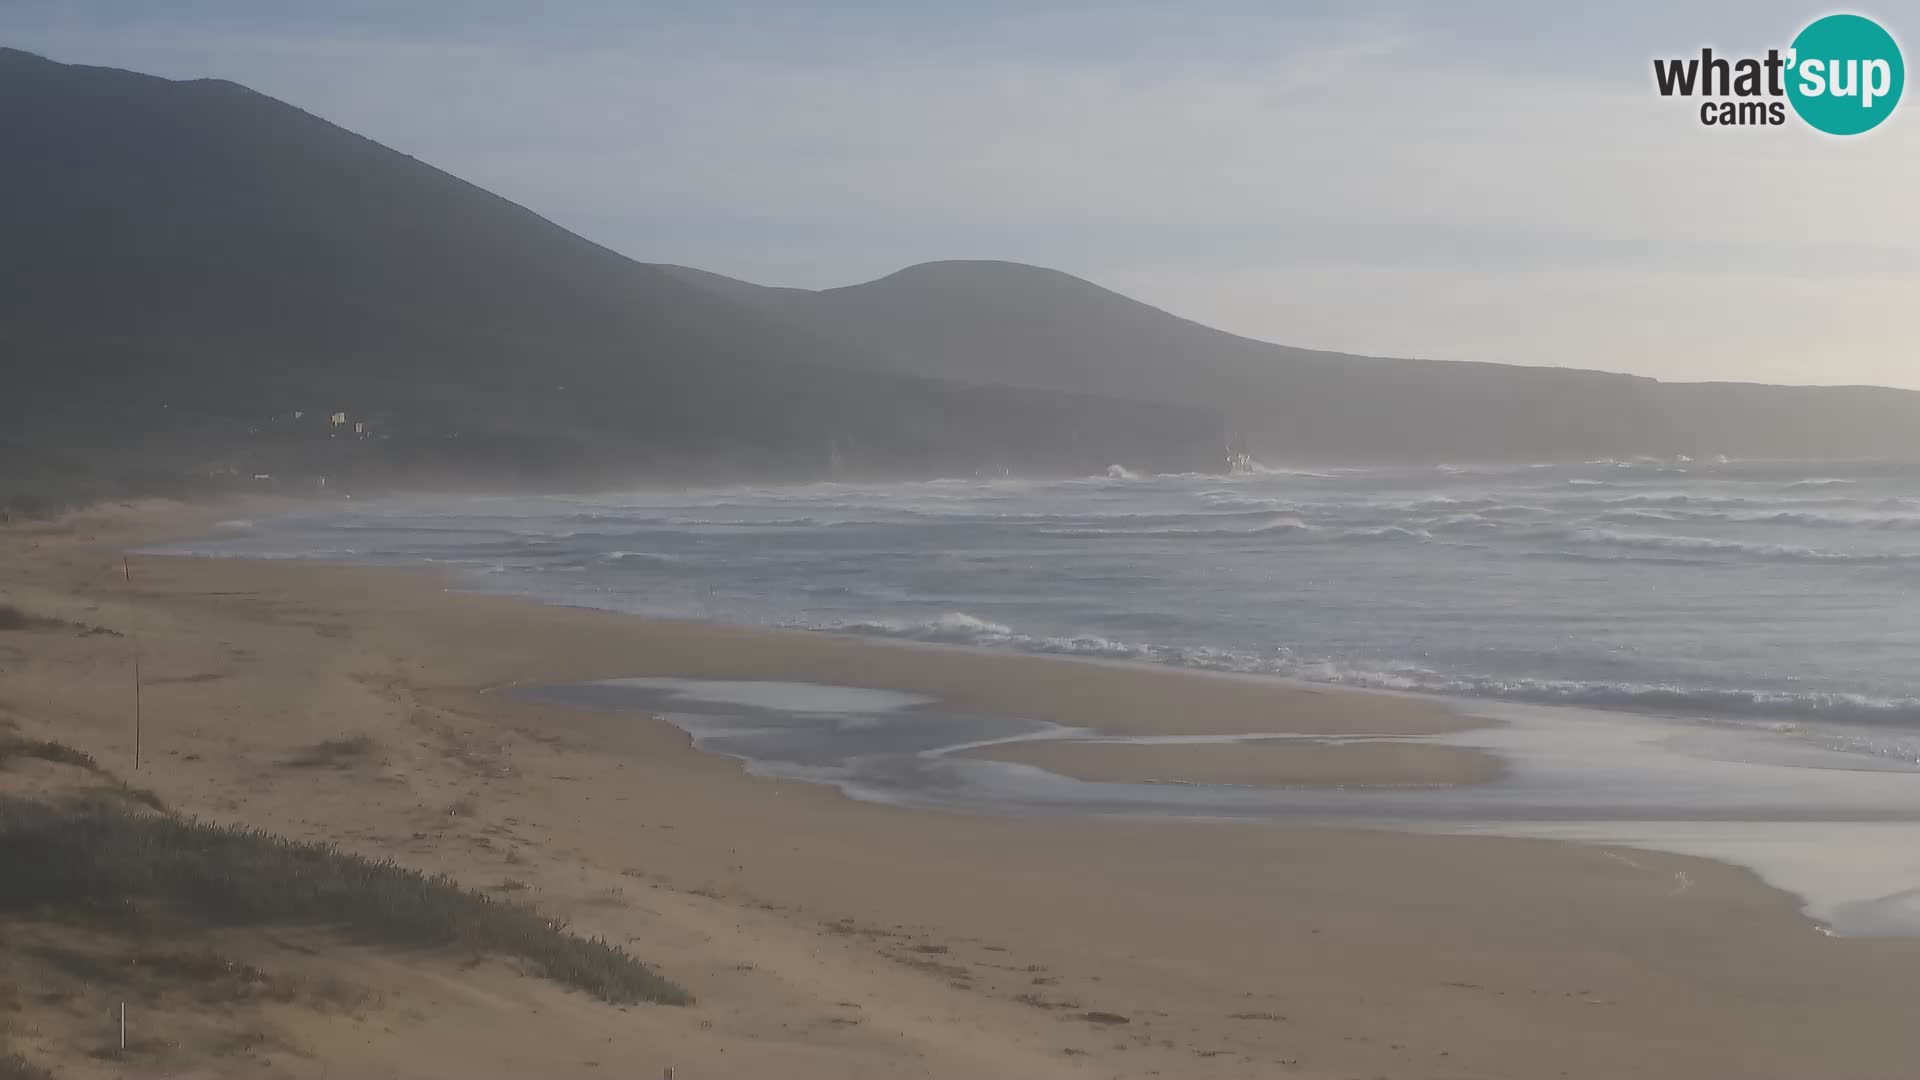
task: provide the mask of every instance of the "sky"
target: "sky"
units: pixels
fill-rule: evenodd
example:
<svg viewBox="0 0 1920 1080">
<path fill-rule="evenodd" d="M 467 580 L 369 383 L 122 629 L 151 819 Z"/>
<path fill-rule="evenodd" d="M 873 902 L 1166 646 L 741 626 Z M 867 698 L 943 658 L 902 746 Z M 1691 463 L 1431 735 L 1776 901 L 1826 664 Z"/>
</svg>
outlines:
<svg viewBox="0 0 1920 1080">
<path fill-rule="evenodd" d="M 1001 258 L 1055 267 L 1220 329 L 1287 344 L 1377 354 L 1589 367 L 1674 379 L 1920 385 L 1920 91 L 1874 133 L 1837 139 L 1802 126 L 1703 128 L 1696 103 L 1657 96 L 1652 58 L 1764 54 L 1830 8 L 1783 2 L 1433 3 L 827 3 L 367 0 L 0 0 L 0 43 L 64 61 L 238 81 L 447 170 L 638 260 L 687 264 L 765 284 L 820 288 L 851 284 L 936 258 Z M 1920 3 L 1845 9 L 1878 18 L 1914 56 Z"/>
</svg>

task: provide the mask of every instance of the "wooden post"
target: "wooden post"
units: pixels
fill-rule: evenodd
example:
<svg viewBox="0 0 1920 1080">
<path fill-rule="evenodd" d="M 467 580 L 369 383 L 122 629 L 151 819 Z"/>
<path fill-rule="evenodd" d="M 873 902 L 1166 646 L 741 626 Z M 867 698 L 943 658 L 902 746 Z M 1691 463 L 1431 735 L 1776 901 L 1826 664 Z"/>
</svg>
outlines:
<svg viewBox="0 0 1920 1080">
<path fill-rule="evenodd" d="M 140 769 L 142 762 L 142 712 L 141 689 L 141 658 L 137 636 L 132 636 L 133 648 L 133 660 L 134 702 L 135 710 L 133 767 L 136 771 Z M 130 585 L 130 556 L 123 554 L 122 564 L 124 581 Z"/>
<path fill-rule="evenodd" d="M 141 766 L 142 736 L 141 676 L 140 665 L 140 655 L 136 644 L 134 654 L 134 691 L 135 719 L 134 770 L 139 770 Z"/>
</svg>

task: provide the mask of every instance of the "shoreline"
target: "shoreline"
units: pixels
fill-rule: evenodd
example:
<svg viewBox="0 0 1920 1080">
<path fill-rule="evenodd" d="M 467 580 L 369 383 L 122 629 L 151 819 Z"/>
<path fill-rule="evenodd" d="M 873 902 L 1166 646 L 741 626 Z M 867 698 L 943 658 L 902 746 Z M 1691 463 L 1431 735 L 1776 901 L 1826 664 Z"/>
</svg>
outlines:
<svg viewBox="0 0 1920 1080">
<path fill-rule="evenodd" d="M 1812 932 L 1791 897 L 1722 862 L 1559 841 L 1408 834 L 1347 827 L 996 818 L 857 803 L 820 784 L 756 779 L 666 722 L 484 693 L 512 682 L 556 684 L 651 673 L 921 689 L 958 706 L 1146 735 L 1176 712 L 1199 733 L 1274 731 L 1279 708 L 1306 734 L 1350 734 L 1389 722 L 1434 733 L 1483 730 L 1438 707 L 1360 691 L 1298 690 L 1200 672 L 1085 664 L 1075 659 L 895 647 L 900 643 L 643 619 L 447 589 L 416 571 L 307 563 L 136 556 L 130 588 L 112 554 L 154 527 L 134 520 L 86 536 L 0 532 L 0 585 L 21 607 L 138 636 L 146 665 L 147 763 L 138 776 L 183 812 L 345 846 L 492 888 L 511 878 L 543 909 L 626 946 L 696 992 L 699 1006 L 617 1012 L 558 996 L 547 1005 L 602 1017 L 623 1045 L 666 1046 L 687 1075 L 1116 1074 L 1616 1075 L 1629 1071 L 1761 1075 L 1896 1073 L 1920 1053 L 1910 1019 L 1920 941 L 1831 939 Z M 0 637 L 0 719 L 68 740 L 108 763 L 128 760 L 126 641 L 52 634 Z M 511 1060 L 473 1059 L 453 1035 L 433 1067 L 479 1072 L 584 1071 L 563 1040 L 527 1038 Z M 377 749 L 352 769 L 295 770 L 284 763 L 320 740 L 363 734 Z"/>
<path fill-rule="evenodd" d="M 1686 729 L 1716 720 L 1615 708 L 1561 705 L 1318 683 L 1290 676 L 1178 666 L 1137 659 L 1032 653 L 981 645 L 903 640 L 840 631 L 651 615 L 602 606 L 548 600 L 520 592 L 485 589 L 475 575 L 433 565 L 379 566 L 337 560 L 296 558 L 293 562 L 394 575 L 453 593 L 605 615 L 707 640 L 740 637 L 773 645 L 788 635 L 842 643 L 856 660 L 863 650 L 923 654 L 937 670 L 941 658 L 972 657 L 983 663 L 971 693 L 955 693 L 950 680 L 918 678 L 835 683 L 927 694 L 943 704 L 986 710 L 1008 718 L 1033 719 L 1091 738 L 1023 737 L 939 748 L 941 756 L 1039 768 L 1070 780 L 1120 784 L 1215 785 L 1246 789 L 1425 790 L 1471 787 L 1500 781 L 1510 774 L 1512 750 L 1477 746 L 1472 734 L 1511 726 L 1516 716 L 1607 716 Z M 1767 886 L 1793 896 L 1804 919 L 1825 934 L 1834 903 L 1816 901 L 1818 874 L 1791 857 L 1759 856 L 1749 836 L 1717 842 L 1682 833 L 1680 840 L 1617 823 L 1541 820 L 1528 829 L 1476 821 L 1446 832 L 1605 845 L 1709 859 L 1761 876 Z M 1129 699 L 1128 710 L 1107 711 L 1108 696 L 1091 705 L 1016 687 L 1010 696 L 993 673 L 1007 663 L 1071 672 L 1092 667 L 1131 674 L 1129 692 L 1160 677 L 1187 681 L 1182 689 L 1238 682 L 1251 694 L 1285 694 L 1293 704 L 1315 704 L 1277 724 L 1246 711 L 1242 694 L 1230 703 L 1182 701 L 1191 711 L 1174 725 L 1150 717 L 1164 713 L 1163 699 Z M 696 670 L 705 678 L 816 681 L 814 673 L 847 670 L 838 662 L 799 675 L 789 666 L 706 664 Z M 1416 829 L 1410 819 L 1356 820 L 1308 815 L 1284 823 L 1314 827 Z M 672 664 L 597 673 L 569 683 L 628 678 L 637 674 L 683 676 L 697 671 Z M 202 535 L 231 515 L 201 507 L 198 529 L 171 527 L 171 538 Z M 824 778 L 812 779 L 856 803 L 893 804 Z M 1920 915 L 1900 916 L 1898 929 L 1872 932 L 1920 939 Z M 751 756 L 702 748 L 763 776 Z M 1192 735 L 1198 745 L 1138 745 Z M 159 552 L 142 556 L 160 559 L 222 558 Z M 1212 737 L 1234 741 L 1236 746 L 1204 745 Z M 1339 741 L 1355 734 L 1372 742 L 1364 745 Z M 1840 907 L 1863 907 L 1867 899 L 1848 899 Z M 1861 925 L 1886 926 L 1875 918 L 1861 918 Z M 981 812 L 983 808 L 954 805 L 961 812 Z"/>
<path fill-rule="evenodd" d="M 1515 716 L 1606 715 L 1685 728 L 1715 723 L 1712 717 L 1684 717 L 1620 708 L 1562 705 L 1311 682 L 1292 676 L 1186 667 L 1138 659 L 1033 653 L 988 646 L 875 637 L 852 632 L 652 615 L 483 588 L 476 575 L 434 565 L 379 566 L 338 560 L 295 558 L 293 562 L 393 575 L 452 593 L 605 615 L 705 639 L 739 637 L 773 645 L 788 634 L 842 643 L 856 660 L 863 650 L 923 654 L 938 670 L 941 658 L 972 657 L 984 663 L 968 693 L 955 693 L 950 679 L 927 680 L 923 664 L 918 678 L 836 683 L 927 694 L 942 704 L 1046 723 L 1091 739 L 1021 738 L 939 748 L 941 756 L 1039 768 L 1071 780 L 1104 783 L 1350 790 L 1445 789 L 1497 783 L 1511 773 L 1511 750 L 1477 746 L 1472 733 L 1508 727 Z M 1174 725 L 1135 714 L 1164 714 L 1163 698 L 1130 699 L 1122 711 L 1107 710 L 1111 695 L 1090 703 L 1013 688 L 992 675 L 1012 665 L 1053 665 L 1062 673 L 1091 667 L 1131 673 L 1130 692 L 1160 677 L 1189 681 L 1182 689 L 1239 682 L 1249 694 L 1278 693 L 1319 708 L 1294 713 L 1279 725 L 1247 712 L 1243 694 L 1229 702 L 1184 700 L 1191 711 Z M 1544 838 L 1706 858 L 1761 876 L 1767 886 L 1794 897 L 1804 919 L 1825 934 L 1830 929 L 1808 882 L 1818 877 L 1789 857 L 1756 858 L 1750 838 L 1717 843 L 1685 835 L 1680 841 L 1572 821 L 1543 820 L 1529 830 L 1473 821 L 1464 832 L 1513 838 Z M 847 670 L 838 662 L 799 675 L 789 666 L 709 664 L 630 667 L 567 682 L 627 678 L 639 674 L 814 682 L 819 672 Z M 192 524 L 168 523 L 168 541 L 206 535 L 232 514 L 213 505 L 178 506 Z M 1330 815 L 1312 827 L 1410 829 L 1410 820 L 1353 821 Z M 1155 745 L 1147 755 L 1139 744 L 1169 736 L 1232 739 L 1237 745 Z M 823 778 L 817 782 L 853 801 L 891 805 Z M 245 513 L 284 511 L 283 499 L 246 499 Z M 1897 936 L 1920 938 L 1920 914 L 1901 918 Z M 752 757 L 704 748 L 760 776 Z M 155 552 L 141 557 L 161 559 L 217 559 L 222 557 Z M 1338 741 L 1354 734 L 1373 741 L 1369 746 Z M 1466 735 L 1465 746 L 1443 739 Z"/>
<path fill-rule="evenodd" d="M 1073 779 L 1102 783 L 1154 783 L 1220 785 L 1238 787 L 1425 788 L 1489 783 L 1505 773 L 1504 762 L 1478 751 L 1383 740 L 1361 744 L 1252 738 L 1230 744 L 1151 745 L 1088 740 L 1033 739 L 1000 742 L 984 747 L 952 751 L 950 756 L 1031 766 Z"/>
</svg>

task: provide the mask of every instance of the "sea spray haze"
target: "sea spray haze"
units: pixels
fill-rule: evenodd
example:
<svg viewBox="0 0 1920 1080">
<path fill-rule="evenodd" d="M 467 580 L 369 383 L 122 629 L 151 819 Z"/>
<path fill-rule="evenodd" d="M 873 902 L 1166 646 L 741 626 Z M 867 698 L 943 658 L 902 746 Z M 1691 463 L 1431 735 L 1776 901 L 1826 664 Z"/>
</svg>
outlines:
<svg viewBox="0 0 1920 1080">
<path fill-rule="evenodd" d="M 184 546 L 192 552 L 441 562 L 467 570 L 476 587 L 617 610 L 1287 676 L 1343 684 L 1802 726 L 1813 736 L 1904 757 L 1920 718 L 1920 466 L 1693 462 L 1681 458 L 1543 466 L 1293 471 L 1258 468 L 1235 476 L 1109 474 L 1074 481 L 950 480 L 903 484 L 743 487 L 589 496 L 388 499 L 305 509 L 283 518 L 230 525 L 223 537 Z"/>
</svg>

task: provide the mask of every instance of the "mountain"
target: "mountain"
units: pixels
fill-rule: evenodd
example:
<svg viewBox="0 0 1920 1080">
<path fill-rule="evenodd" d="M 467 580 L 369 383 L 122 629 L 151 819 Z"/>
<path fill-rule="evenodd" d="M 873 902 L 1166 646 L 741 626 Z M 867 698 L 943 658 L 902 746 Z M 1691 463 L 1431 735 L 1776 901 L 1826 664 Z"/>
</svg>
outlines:
<svg viewBox="0 0 1920 1080">
<path fill-rule="evenodd" d="M 66 65 L 0 48 L 0 350 L 8 391 L 0 396 L 0 468 L 75 481 L 110 471 L 187 475 L 223 472 L 346 476 L 385 482 L 559 483 L 564 481 L 1015 469 L 1088 471 L 1122 459 L 1175 470 L 1218 462 L 1221 422 L 1217 412 L 1076 393 L 984 387 L 889 371 L 851 347 L 589 242 L 510 202 L 291 106 L 226 81 L 173 81 L 117 70 Z"/>
<path fill-rule="evenodd" d="M 1228 439 L 1262 458 L 1305 461 L 1536 460 L 1636 455 L 1920 458 L 1920 394 L 1883 389 L 1677 384 L 1601 372 L 1367 357 L 1289 348 L 1218 332 L 1059 272 L 1010 263 L 932 262 L 869 283 L 819 291 L 767 288 L 687 268 L 642 264 L 581 238 L 508 201 L 286 104 L 222 80 L 174 81 L 0 51 L 0 499 L 15 491 L 163 490 L 205 484 L 283 484 L 565 486 L 656 480 L 1099 471 L 1112 462 L 1159 472 L 1219 469 Z"/>
<path fill-rule="evenodd" d="M 1371 357 L 1292 348 L 1232 335 L 1173 315 L 1058 271 L 1005 262 L 939 262 L 914 266 L 872 282 L 822 291 L 763 287 L 684 267 L 662 267 L 684 280 L 813 334 L 842 343 L 860 359 L 888 370 L 1067 391 L 1090 391 L 1221 409 L 1255 455 L 1297 461 L 1528 461 L 1638 455 L 1920 459 L 1920 393 L 1873 387 L 1782 387 L 1746 384 L 1673 384 L 1635 376 L 1572 369 Z"/>
</svg>

